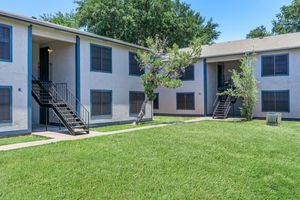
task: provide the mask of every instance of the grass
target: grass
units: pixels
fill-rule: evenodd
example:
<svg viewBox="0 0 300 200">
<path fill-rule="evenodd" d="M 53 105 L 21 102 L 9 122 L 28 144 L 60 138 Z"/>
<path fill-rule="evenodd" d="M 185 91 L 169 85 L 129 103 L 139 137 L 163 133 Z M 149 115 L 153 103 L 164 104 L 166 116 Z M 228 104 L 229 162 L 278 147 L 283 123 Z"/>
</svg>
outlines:
<svg viewBox="0 0 300 200">
<path fill-rule="evenodd" d="M 48 138 L 43 137 L 30 135 L 25 135 L 27 136 L 22 136 L 10 137 L 0 138 L 0 146 L 4 145 L 20 143 L 27 142 L 42 140 L 46 140 Z"/>
<path fill-rule="evenodd" d="M 155 116 L 153 119 L 153 121 L 144 122 L 137 125 L 129 124 L 113 125 L 98 127 L 91 130 L 93 130 L 99 132 L 107 132 L 121 130 L 133 128 L 141 127 L 145 126 L 162 124 L 166 123 L 170 123 L 181 122 L 189 120 L 194 119 L 193 117 L 186 117 L 168 116 Z"/>
<path fill-rule="evenodd" d="M 300 199 L 300 122 L 283 122 L 282 127 L 267 127 L 263 121 L 243 122 L 228 122 L 204 121 L 191 124 L 184 124 L 138 131 L 124 134 L 99 137 L 75 141 L 67 141 L 36 147 L 4 152 L 0 152 L 0 199 L 126 199 L 247 199 Z"/>
</svg>

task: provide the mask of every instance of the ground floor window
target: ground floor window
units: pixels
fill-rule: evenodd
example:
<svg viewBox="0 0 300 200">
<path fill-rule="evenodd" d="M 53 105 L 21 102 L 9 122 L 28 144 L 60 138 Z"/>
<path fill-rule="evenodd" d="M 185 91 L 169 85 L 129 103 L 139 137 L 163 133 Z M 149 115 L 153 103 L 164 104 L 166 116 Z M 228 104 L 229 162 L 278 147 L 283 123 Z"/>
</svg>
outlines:
<svg viewBox="0 0 300 200">
<path fill-rule="evenodd" d="M 144 99 L 145 101 L 145 96 L 144 92 L 136 92 L 133 91 L 129 92 L 130 109 L 130 114 L 137 114 L 139 113 L 142 106 Z"/>
<path fill-rule="evenodd" d="M 195 108 L 195 106 L 194 93 L 177 93 L 176 97 L 177 107 L 178 110 L 194 110 Z"/>
<path fill-rule="evenodd" d="M 7 123 L 12 121 L 12 87 L 4 87 L 0 86 L 0 123 Z"/>
<path fill-rule="evenodd" d="M 153 105 L 154 109 L 159 109 L 159 93 L 155 93 L 156 98 L 155 99 L 153 102 Z"/>
<path fill-rule="evenodd" d="M 91 115 L 94 116 L 99 116 L 112 115 L 112 91 L 108 90 L 92 90 L 91 93 Z"/>
<path fill-rule="evenodd" d="M 262 91 L 262 111 L 265 112 L 289 112 L 290 108 L 289 106 L 290 104 L 289 91 Z"/>
</svg>

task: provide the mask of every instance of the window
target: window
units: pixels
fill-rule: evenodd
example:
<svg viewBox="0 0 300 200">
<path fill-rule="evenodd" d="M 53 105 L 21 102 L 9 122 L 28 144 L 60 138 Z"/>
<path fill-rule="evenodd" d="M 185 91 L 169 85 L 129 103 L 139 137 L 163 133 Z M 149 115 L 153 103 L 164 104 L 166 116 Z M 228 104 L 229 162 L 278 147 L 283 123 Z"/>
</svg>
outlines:
<svg viewBox="0 0 300 200">
<path fill-rule="evenodd" d="M 154 109 L 159 109 L 159 93 L 155 93 L 156 97 L 153 103 Z"/>
<path fill-rule="evenodd" d="M 12 88 L 10 87 L 0 87 L 0 123 L 4 123 L 11 122 L 12 120 Z"/>
<path fill-rule="evenodd" d="M 262 111 L 265 112 L 289 112 L 289 91 L 262 91 Z"/>
<path fill-rule="evenodd" d="M 194 65 L 192 65 L 188 66 L 185 70 L 185 71 L 182 75 L 180 79 L 183 81 L 194 80 Z"/>
<path fill-rule="evenodd" d="M 145 94 L 142 92 L 131 92 L 129 93 L 130 109 L 130 114 L 137 114 L 139 113 L 144 100 L 145 100 Z"/>
<path fill-rule="evenodd" d="M 177 99 L 176 97 L 177 105 L 177 109 L 180 110 L 194 110 L 195 106 L 194 103 L 194 93 L 177 93 Z"/>
<path fill-rule="evenodd" d="M 145 71 L 141 69 L 139 65 L 139 63 L 137 59 L 137 54 L 135 53 L 129 52 L 129 75 L 135 75 L 139 76 L 143 74 L 144 72 Z"/>
<path fill-rule="evenodd" d="M 94 116 L 112 115 L 112 91 L 102 91 L 92 90 L 91 93 L 91 115 Z"/>
<path fill-rule="evenodd" d="M 12 27 L 7 25 L 0 24 L 0 61 L 3 61 L 12 62 Z"/>
<path fill-rule="evenodd" d="M 276 55 L 266 56 L 262 56 L 262 76 L 273 76 L 288 75 L 289 73 L 289 55 L 287 54 L 284 54 L 280 55 Z"/>
<path fill-rule="evenodd" d="M 91 71 L 96 71 L 112 73 L 112 49 L 109 47 L 100 46 L 100 45 L 91 44 L 90 52 L 91 60 Z"/>
</svg>

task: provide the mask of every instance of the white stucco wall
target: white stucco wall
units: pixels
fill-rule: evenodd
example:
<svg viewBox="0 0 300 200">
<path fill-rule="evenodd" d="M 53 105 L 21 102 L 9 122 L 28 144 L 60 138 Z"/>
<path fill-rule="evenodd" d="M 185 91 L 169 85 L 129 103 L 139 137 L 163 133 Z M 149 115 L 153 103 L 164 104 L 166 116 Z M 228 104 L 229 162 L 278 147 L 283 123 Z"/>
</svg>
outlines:
<svg viewBox="0 0 300 200">
<path fill-rule="evenodd" d="M 160 114 L 183 115 L 203 115 L 204 113 L 204 108 L 203 77 L 203 62 L 202 60 L 200 61 L 194 65 L 194 77 L 195 77 L 193 81 L 183 81 L 183 85 L 179 88 L 174 89 L 160 88 L 156 91 L 154 92 L 159 93 L 159 109 L 154 110 L 155 115 L 156 114 Z M 176 107 L 176 93 L 180 93 L 181 92 L 193 92 L 195 96 L 195 109 L 193 110 L 177 110 Z"/>
<path fill-rule="evenodd" d="M 28 97 L 27 99 L 28 90 L 27 86 L 28 82 L 28 77 L 27 52 L 28 46 L 27 44 L 28 38 L 27 34 L 28 30 L 27 26 L 23 25 L 19 23 L 7 20 L 0 18 L 0 23 L 12 26 L 13 36 L 12 34 L 13 48 L 13 62 L 4 62 L 0 61 L 0 86 L 12 86 L 12 103 L 13 107 L 12 118 L 12 123 L 6 124 L 0 124 L 0 134 L 4 134 L 9 131 L 19 131 L 28 129 Z"/>
<path fill-rule="evenodd" d="M 90 90 L 112 90 L 112 99 L 113 103 L 112 110 L 112 116 L 108 118 L 91 118 L 91 124 L 106 123 L 133 120 L 136 118 L 129 115 L 129 91 L 143 91 L 143 87 L 140 83 L 140 77 L 134 76 L 129 76 L 129 51 L 135 51 L 129 48 L 115 45 L 109 44 L 95 40 L 89 38 L 81 37 L 81 72 L 80 76 L 81 82 L 81 103 L 87 108 L 89 112 L 91 111 L 90 98 Z M 90 45 L 91 43 L 105 46 L 112 47 L 112 73 L 94 72 L 90 70 Z M 149 102 L 146 107 L 146 114 L 145 118 L 151 118 L 152 114 L 152 103 Z"/>
<path fill-rule="evenodd" d="M 300 53 L 300 49 L 296 50 L 285 51 L 277 52 L 270 52 L 258 55 L 255 66 L 255 74 L 260 83 L 259 84 L 259 88 L 258 101 L 257 105 L 254 110 L 254 117 L 265 117 L 266 113 L 261 111 L 261 90 L 290 90 L 290 113 L 282 113 L 283 118 L 300 118 L 300 101 L 298 100 L 300 92 Z M 267 55 L 280 54 L 282 53 L 289 53 L 289 75 L 287 76 L 261 77 L 261 55 Z"/>
</svg>

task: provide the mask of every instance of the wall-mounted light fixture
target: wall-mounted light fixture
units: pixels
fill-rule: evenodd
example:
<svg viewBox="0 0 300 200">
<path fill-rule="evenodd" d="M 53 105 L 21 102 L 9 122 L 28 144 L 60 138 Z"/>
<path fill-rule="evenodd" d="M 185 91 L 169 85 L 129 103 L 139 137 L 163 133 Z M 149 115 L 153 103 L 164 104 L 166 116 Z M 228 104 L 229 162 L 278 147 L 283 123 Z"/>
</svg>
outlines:
<svg viewBox="0 0 300 200">
<path fill-rule="evenodd" d="M 48 47 L 48 52 L 51 53 L 53 52 L 53 49 L 49 48 Z"/>
</svg>

